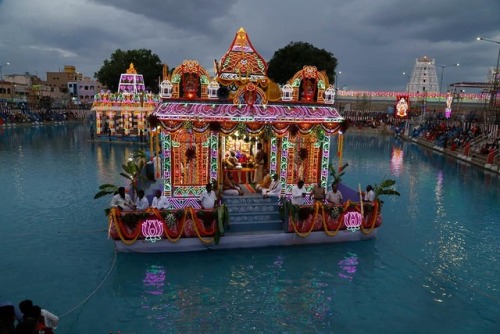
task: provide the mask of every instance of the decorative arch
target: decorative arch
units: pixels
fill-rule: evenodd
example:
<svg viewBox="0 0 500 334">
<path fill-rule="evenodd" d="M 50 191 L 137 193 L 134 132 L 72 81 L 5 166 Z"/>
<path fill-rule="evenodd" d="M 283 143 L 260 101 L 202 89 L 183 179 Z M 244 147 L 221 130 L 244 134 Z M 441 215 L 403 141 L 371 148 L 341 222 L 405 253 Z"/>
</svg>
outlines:
<svg viewBox="0 0 500 334">
<path fill-rule="evenodd" d="M 172 74 L 172 98 L 189 98 L 187 99 L 200 98 L 204 99 L 208 98 L 208 85 L 210 80 L 210 76 L 207 70 L 200 65 L 197 60 L 184 60 L 181 65 L 175 68 Z"/>
<path fill-rule="evenodd" d="M 324 102 L 324 93 L 328 79 L 325 73 L 318 71 L 315 66 L 309 66 L 305 65 L 303 69 L 297 72 L 291 80 L 291 84 L 293 88 L 292 101 L 315 102 Z"/>
<path fill-rule="evenodd" d="M 251 107 L 255 104 L 259 105 L 263 105 L 267 104 L 267 97 L 265 93 L 261 88 L 251 82 L 241 87 L 236 91 L 233 100 L 233 104 L 245 104 Z"/>
</svg>

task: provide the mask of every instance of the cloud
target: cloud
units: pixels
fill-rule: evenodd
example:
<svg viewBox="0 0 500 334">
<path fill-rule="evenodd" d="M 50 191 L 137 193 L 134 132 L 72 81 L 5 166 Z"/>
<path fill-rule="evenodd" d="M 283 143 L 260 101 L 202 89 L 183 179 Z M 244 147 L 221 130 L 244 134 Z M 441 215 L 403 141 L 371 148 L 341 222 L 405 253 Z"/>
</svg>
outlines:
<svg viewBox="0 0 500 334">
<path fill-rule="evenodd" d="M 48 71 L 54 71 L 66 65 L 73 65 L 86 76 L 92 76 L 116 49 L 126 50 L 144 48 L 150 50 L 171 67 L 178 66 L 184 59 L 195 59 L 211 71 L 213 59 L 220 59 L 227 50 L 239 28 L 244 27 L 257 51 L 269 61 L 275 51 L 294 41 L 304 41 L 331 52 L 338 58 L 339 83 L 355 90 L 405 90 L 407 80 L 401 72 L 411 72 L 416 59 L 424 55 L 435 58 L 437 64 L 461 63 L 460 67 L 446 70 L 444 83 L 464 81 L 485 81 L 489 68 L 496 65 L 498 44 L 474 41 L 477 35 L 500 41 L 500 27 L 498 23 L 500 1 L 482 0 L 422 0 L 417 2 L 406 0 L 313 0 L 309 1 L 219 0 L 162 1 L 150 0 L 0 0 L 0 62 L 10 61 L 8 73 L 36 73 L 43 78 Z"/>
</svg>

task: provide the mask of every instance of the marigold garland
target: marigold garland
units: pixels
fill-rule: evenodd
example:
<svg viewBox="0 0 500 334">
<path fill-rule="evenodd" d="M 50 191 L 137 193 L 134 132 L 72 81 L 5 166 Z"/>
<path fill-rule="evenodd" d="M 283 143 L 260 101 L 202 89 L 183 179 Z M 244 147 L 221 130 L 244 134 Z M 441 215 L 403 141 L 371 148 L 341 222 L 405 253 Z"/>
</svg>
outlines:
<svg viewBox="0 0 500 334">
<path fill-rule="evenodd" d="M 171 230 L 170 229 L 163 219 L 164 230 L 164 234 L 170 242 L 175 243 L 180 240 L 184 231 L 186 220 L 186 212 L 184 209 L 184 211 L 181 222 L 180 230 L 176 236 L 170 236 L 169 231 Z"/>
<path fill-rule="evenodd" d="M 126 231 L 125 228 L 121 222 L 121 218 L 117 218 L 120 216 L 121 210 L 117 208 L 112 208 L 109 215 L 109 221 L 110 227 L 113 222 L 115 225 L 115 229 L 117 232 L 119 237 L 124 244 L 128 245 L 132 245 L 138 238 L 140 234 L 141 230 L 142 229 L 136 228 L 136 232 L 135 235 L 131 235 L 126 237 L 132 240 L 126 240 L 122 233 L 122 231 Z"/>
<path fill-rule="evenodd" d="M 350 201 L 348 201 L 344 204 L 342 212 L 337 218 L 337 227 L 332 233 L 329 229 L 328 231 L 328 225 L 325 218 L 323 222 L 324 230 L 324 231 L 327 235 L 331 237 L 335 236 L 344 224 L 343 223 L 343 219 L 346 211 L 350 204 Z"/>
<path fill-rule="evenodd" d="M 379 202 L 377 199 L 374 203 L 373 207 L 373 211 L 371 213 L 371 217 L 370 217 L 372 221 L 368 223 L 368 225 L 369 229 L 367 231 L 364 226 L 365 224 L 365 218 L 363 218 L 363 221 L 361 225 L 361 229 L 362 233 L 366 234 L 366 235 L 371 233 L 375 227 L 379 212 Z"/>
<path fill-rule="evenodd" d="M 196 214 L 193 208 L 192 207 L 188 207 L 184 210 L 186 210 L 186 217 L 190 212 L 193 223 L 194 228 L 197 235 L 199 239 L 202 243 L 207 244 L 211 243 L 214 241 L 214 237 L 213 237 L 206 239 L 201 235 L 199 230 L 197 224 L 198 219 Z M 214 230 L 215 232 L 215 227 Z"/>
<path fill-rule="evenodd" d="M 320 206 L 323 210 L 321 203 L 317 202 L 316 202 L 314 206 L 314 210 L 313 218 L 311 221 L 311 225 L 307 232 L 303 233 L 304 232 L 300 231 L 293 219 L 290 219 L 291 222 L 293 227 L 296 234 L 301 237 L 308 237 L 314 228 L 315 223 L 319 210 Z M 324 222 L 324 213 L 322 216 Z"/>
</svg>

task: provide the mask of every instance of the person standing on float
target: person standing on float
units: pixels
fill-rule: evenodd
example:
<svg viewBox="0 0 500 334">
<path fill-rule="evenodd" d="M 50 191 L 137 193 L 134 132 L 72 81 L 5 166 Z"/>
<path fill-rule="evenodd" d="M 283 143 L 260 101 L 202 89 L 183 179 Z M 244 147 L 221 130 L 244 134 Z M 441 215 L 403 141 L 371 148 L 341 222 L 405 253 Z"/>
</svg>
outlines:
<svg viewBox="0 0 500 334">
<path fill-rule="evenodd" d="M 254 177 L 253 182 L 254 184 L 258 183 L 262 180 L 264 167 L 266 163 L 267 158 L 266 154 L 263 150 L 263 148 L 262 143 L 258 143 L 257 146 L 257 151 L 255 157 L 256 168 Z"/>
</svg>

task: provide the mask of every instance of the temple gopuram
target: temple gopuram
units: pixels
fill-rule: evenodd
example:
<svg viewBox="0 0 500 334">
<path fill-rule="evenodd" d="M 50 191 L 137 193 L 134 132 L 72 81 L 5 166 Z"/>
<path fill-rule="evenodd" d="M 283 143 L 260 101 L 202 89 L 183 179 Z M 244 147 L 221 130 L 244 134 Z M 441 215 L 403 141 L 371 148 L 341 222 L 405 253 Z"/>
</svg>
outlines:
<svg viewBox="0 0 500 334">
<path fill-rule="evenodd" d="M 185 60 L 169 74 L 165 67 L 160 88 L 160 100 L 148 120 L 151 127 L 151 148 L 161 159 L 160 178 L 163 192 L 168 198 L 172 208 L 194 207 L 200 208 L 198 200 L 207 183 L 216 183 L 221 186 L 224 178 L 230 173 L 239 185 L 254 187 L 255 175 L 267 170 L 271 175 L 278 174 L 283 186 L 283 194 L 290 194 L 292 188 L 300 180 L 304 180 L 307 190 L 319 182 L 326 187 L 331 153 L 331 137 L 339 133 L 343 119 L 333 106 L 335 92 L 326 75 L 313 66 L 305 66 L 292 77 L 286 85 L 280 87 L 267 77 L 267 63 L 254 48 L 245 30 L 241 27 L 227 51 L 214 65 L 215 76 L 211 78 L 208 71 L 195 60 Z M 100 96 L 99 103 L 109 103 L 109 107 L 96 107 L 102 124 L 104 117 L 110 120 L 124 118 L 119 127 L 130 134 L 136 123 L 141 130 L 145 116 L 155 104 L 155 100 L 135 101 L 135 92 L 119 91 L 116 101 L 120 97 L 121 109 L 115 108 L 110 96 Z M 267 158 L 257 160 L 260 149 Z"/>
</svg>

